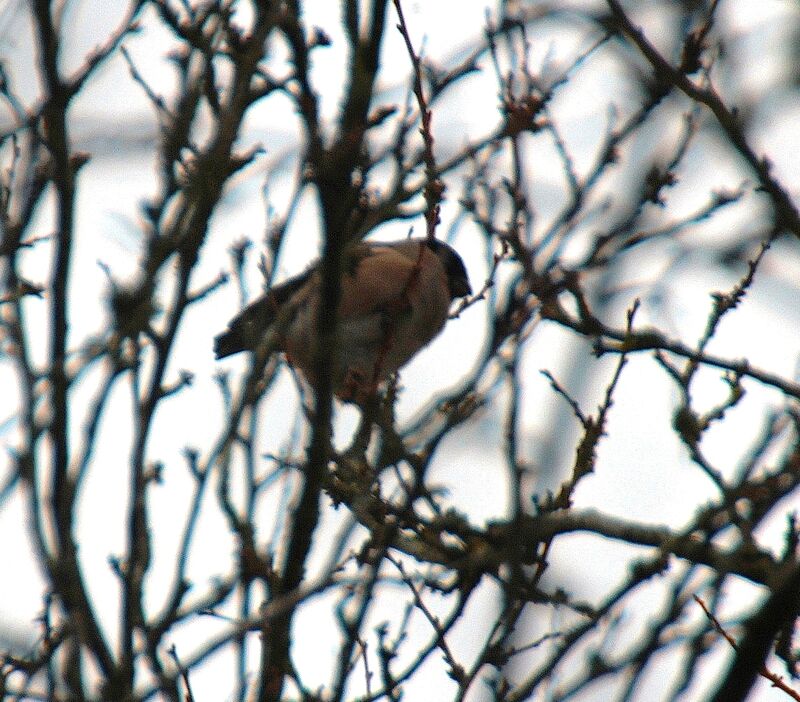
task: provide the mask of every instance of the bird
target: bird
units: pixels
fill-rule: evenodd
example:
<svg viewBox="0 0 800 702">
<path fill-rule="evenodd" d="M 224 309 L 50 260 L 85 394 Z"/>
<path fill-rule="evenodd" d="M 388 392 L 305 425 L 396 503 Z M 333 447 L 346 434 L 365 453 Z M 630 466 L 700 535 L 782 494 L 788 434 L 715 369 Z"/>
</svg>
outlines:
<svg viewBox="0 0 800 702">
<path fill-rule="evenodd" d="M 473 294 L 462 257 L 449 245 L 434 238 L 409 238 L 390 242 L 357 242 L 345 251 L 337 322 L 336 351 L 333 361 L 333 389 L 339 400 L 363 405 L 376 394 L 378 388 L 440 333 L 448 319 L 451 302 Z M 274 335 L 274 349 L 285 353 L 288 362 L 300 372 L 312 386 L 316 385 L 317 322 L 320 303 L 321 271 L 319 260 L 303 273 L 275 286 L 251 303 L 229 322 L 227 329 L 215 338 L 214 350 L 217 360 L 245 351 L 255 351 L 271 331 Z"/>
</svg>

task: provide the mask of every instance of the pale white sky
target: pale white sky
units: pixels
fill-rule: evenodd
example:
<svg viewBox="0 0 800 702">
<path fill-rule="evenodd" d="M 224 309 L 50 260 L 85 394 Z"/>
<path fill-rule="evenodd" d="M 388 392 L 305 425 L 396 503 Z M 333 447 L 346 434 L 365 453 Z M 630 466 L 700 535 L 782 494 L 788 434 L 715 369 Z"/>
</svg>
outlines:
<svg viewBox="0 0 800 702">
<path fill-rule="evenodd" d="M 105 326 L 103 301 L 107 280 L 97 261 L 102 261 L 120 282 L 136 275 L 141 239 L 139 205 L 156 191 L 155 126 L 147 100 L 132 82 L 121 57 L 114 58 L 89 85 L 71 113 L 75 148 L 93 153 L 81 175 L 72 294 L 77 301 L 71 320 L 74 343 Z M 580 484 L 575 504 L 650 523 L 684 524 L 714 492 L 662 420 L 676 402 L 675 390 L 649 358 L 632 358 L 621 384 L 595 474 Z M 150 493 L 155 548 L 147 601 L 155 608 L 163 601 L 159 585 L 171 571 L 182 515 L 188 507 L 192 487 L 180 453 L 189 444 L 207 456 L 220 427 L 222 412 L 212 377 L 217 367 L 210 343 L 239 305 L 234 285 L 186 318 L 170 367 L 173 379 L 183 367 L 195 372 L 195 385 L 163 404 L 148 454 L 166 465 L 164 484 Z M 130 398 L 126 385 L 119 384 L 102 425 L 102 438 L 80 497 L 78 539 L 89 588 L 102 619 L 114 630 L 119 588 L 107 560 L 124 549 Z M 293 156 L 300 134 L 292 105 L 277 98 L 252 111 L 242 143 L 263 143 L 267 155 L 235 180 L 217 212 L 194 279 L 197 288 L 229 265 L 228 246 L 245 235 L 260 243 L 265 221 L 260 189 L 270 172 L 270 194 L 279 206 L 290 193 Z M 732 95 L 758 95 L 770 128 L 754 137 L 797 193 L 797 95 L 778 95 L 768 87 L 782 75 L 780 43 L 786 2 L 723 2 L 722 19 L 743 55 L 759 65 L 746 81 L 725 74 Z M 797 251 L 768 259 L 766 268 L 778 282 L 756 284 L 740 310 L 725 321 L 712 350 L 794 377 L 800 352 L 800 308 L 796 305 Z M 442 444 L 429 479 L 447 489 L 446 503 L 480 524 L 507 513 L 508 491 L 502 460 L 506 392 L 500 389 L 493 404 Z M 580 364 L 590 364 L 590 349 L 556 327 L 540 325 L 529 340 L 524 359 L 523 451 L 541 487 L 555 487 L 536 474 L 542 444 L 553 444 L 553 415 L 565 410 L 538 371 L 544 367 L 568 381 Z M 471 368 L 485 333 L 485 309 L 475 304 L 403 371 L 398 417 L 402 423 L 441 390 L 457 383 Z M 29 549 L 23 502 L 17 496 L 0 506 L 0 563 L 16 564 L 0 574 L 0 620 L 22 639 L 30 640 L 33 620 L 40 611 L 43 583 Z M 580 171 L 590 162 L 613 103 L 623 108 L 632 98 L 610 64 L 599 61 L 553 102 Z M 441 61 L 460 54 L 481 33 L 487 7 L 494 12 L 495 2 L 407 2 L 405 12 L 417 45 L 424 39 L 425 55 Z M 632 550 L 585 536 L 571 536 L 554 544 L 550 585 L 562 580 L 588 601 L 625 576 Z M 727 289 L 737 281 L 695 257 L 670 273 L 670 320 L 644 302 L 640 321 L 658 322 L 679 337 L 693 342 L 701 331 L 714 289 Z M 445 119 L 434 117 L 438 149 L 444 154 L 488 132 L 497 118 L 497 90 L 490 70 L 455 93 Z M 331 612 L 334 596 L 323 596 L 304 608 L 297 623 L 305 653 L 297 660 L 309 688 L 327 683 L 339 631 Z M 306 2 L 308 23 L 324 28 L 334 46 L 318 50 L 312 78 L 323 94 L 322 114 L 334 120 L 339 102 L 344 53 L 337 2 Z M 212 487 L 199 527 L 188 573 L 200 592 L 231 567 L 232 543 L 225 523 L 214 503 Z M 753 383 L 747 383 L 748 401 L 708 436 L 708 452 L 729 468 L 758 431 L 757 416 L 781 399 Z M 69 3 L 70 45 L 63 66 L 74 67 L 116 20 L 122 1 Z M 0 11 L 0 54 L 7 54 L 15 86 L 26 100 L 37 94 L 28 29 L 20 11 Z M 677 211 L 694 209 L 716 183 L 730 187 L 740 184 L 733 164 L 718 159 L 711 143 L 672 193 Z M 135 62 L 156 92 L 169 93 L 173 82 L 164 55 L 169 40 L 146 15 L 141 34 L 125 42 Z M 276 394 L 266 402 L 262 420 L 268 428 L 262 450 L 277 452 L 287 447 L 295 426 L 296 394 L 288 372 Z M 536 34 L 530 59 L 533 70 L 553 77 L 586 40 L 579 26 L 574 30 Z M 301 271 L 313 257 L 318 243 L 315 207 L 308 197 L 295 220 L 280 264 L 283 276 Z M 563 185 L 549 145 L 533 139 L 529 145 L 541 165 L 533 175 L 533 199 L 544 223 L 557 209 L 553 196 Z M 398 33 L 388 31 L 380 85 L 392 99 L 402 101 L 408 59 Z M 487 584 L 460 625 L 454 646 L 466 656 L 480 638 L 471 630 L 490 621 L 497 593 Z M 191 674 L 197 702 L 225 699 L 227 671 L 213 664 Z M 626 306 L 661 272 L 657 258 L 646 271 L 634 258 L 625 278 L 630 294 L 608 312 L 622 325 Z M 487 275 L 478 236 L 467 227 L 454 243 L 464 257 L 475 289 Z M 407 692 L 409 700 L 446 697 L 451 689 L 436 660 Z M 743 210 L 734 210 L 695 231 L 700 241 L 712 242 L 742 233 L 738 226 Z M 185 652 L 225 623 L 207 618 L 175 630 L 174 641 Z M 598 405 L 607 375 L 594 373 L 609 358 L 586 374 L 587 384 L 573 389 L 588 412 Z M 41 246 L 25 254 L 24 272 L 35 283 L 47 279 L 48 251 Z M 43 359 L 46 302 L 32 300 L 25 306 L 31 327 L 40 333 L 39 359 Z M 400 616 L 391 588 L 386 588 L 367 625 Z M 631 620 L 656 608 L 659 593 L 647 589 L 626 614 Z M 336 437 L 344 443 L 356 420 L 355 409 L 339 408 Z M 715 373 L 694 399 L 716 402 L 725 388 Z M 640 17 L 657 40 L 660 4 L 649 2 Z M 752 600 L 752 586 L 738 583 L 731 591 L 731 611 Z M 331 534 L 348 517 L 343 509 L 326 511 L 322 534 Z M 577 427 L 558 422 L 565 433 L 561 458 L 570 457 Z M 92 388 L 90 378 L 76 390 L 75 405 L 83 413 Z M 0 424 L 14 412 L 14 392 L 0 397 Z M 262 505 L 265 525 L 281 504 L 277 494 Z M 9 365 L 0 359 L 0 388 L 14 386 Z M 764 684 L 753 699 L 763 702 L 784 698 Z M 14 446 L 15 431 L 1 424 L 0 447 Z M 253 256 L 248 273 L 251 294 L 261 285 Z M 407 234 L 408 224 L 402 223 L 379 235 L 397 239 Z M 664 682 L 656 676 L 643 691 L 657 699 Z M 768 538 L 779 544 L 785 523 L 777 517 Z M 245 364 L 236 358 L 221 364 L 238 374 Z M 424 623 L 414 620 L 411 634 L 430 635 Z M 47 230 L 49 211 L 43 209 L 36 230 Z M 639 629 L 621 627 L 619 646 Z M 444 223 L 454 210 L 445 206 Z"/>
</svg>

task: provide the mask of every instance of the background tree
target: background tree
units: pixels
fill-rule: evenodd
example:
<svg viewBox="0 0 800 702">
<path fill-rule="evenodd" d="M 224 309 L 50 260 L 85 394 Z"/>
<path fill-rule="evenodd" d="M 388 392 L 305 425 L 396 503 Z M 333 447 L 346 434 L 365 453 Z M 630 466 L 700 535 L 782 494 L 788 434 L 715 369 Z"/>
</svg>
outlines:
<svg viewBox="0 0 800 702">
<path fill-rule="evenodd" d="M 527 2 L 407 4 L 382 0 L 342 3 L 155 0 L 67 3 L 33 0 L 3 9 L 0 343 L 4 460 L 0 474 L 3 639 L 0 687 L 4 699 L 315 699 L 682 700 L 797 699 L 798 530 L 792 504 L 800 476 L 798 342 L 797 77 L 798 9 L 780 2 Z M 453 242 L 465 258 L 477 293 L 457 309 L 445 335 L 363 412 L 333 401 L 329 372 L 311 389 L 265 351 L 238 362 L 213 363 L 212 338 L 248 299 L 321 253 L 325 296 L 320 335 L 331 336 L 345 247 L 366 236 L 401 239 L 410 229 Z M 35 623 L 24 602 L 39 601 Z"/>
</svg>

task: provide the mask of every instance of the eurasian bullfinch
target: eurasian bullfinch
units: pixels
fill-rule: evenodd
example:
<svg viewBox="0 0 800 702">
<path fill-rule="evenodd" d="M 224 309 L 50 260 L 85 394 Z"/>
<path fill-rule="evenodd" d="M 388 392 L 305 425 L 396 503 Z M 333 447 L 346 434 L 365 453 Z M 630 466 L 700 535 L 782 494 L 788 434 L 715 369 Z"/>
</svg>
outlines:
<svg viewBox="0 0 800 702">
<path fill-rule="evenodd" d="M 341 400 L 362 403 L 375 393 L 377 386 L 405 364 L 440 332 L 446 323 L 451 301 L 472 294 L 464 262 L 453 248 L 438 240 L 416 238 L 387 243 L 362 241 L 348 249 L 341 281 L 341 298 L 338 310 L 337 345 L 334 361 L 334 391 Z M 276 286 L 249 305 L 229 323 L 228 330 L 215 338 L 215 352 L 218 359 L 246 350 L 255 350 L 269 331 L 276 331 L 275 347 L 285 352 L 288 360 L 313 384 L 315 380 L 315 344 L 321 275 L 316 264 L 302 274 Z M 282 329 L 270 330 L 277 321 Z"/>
</svg>

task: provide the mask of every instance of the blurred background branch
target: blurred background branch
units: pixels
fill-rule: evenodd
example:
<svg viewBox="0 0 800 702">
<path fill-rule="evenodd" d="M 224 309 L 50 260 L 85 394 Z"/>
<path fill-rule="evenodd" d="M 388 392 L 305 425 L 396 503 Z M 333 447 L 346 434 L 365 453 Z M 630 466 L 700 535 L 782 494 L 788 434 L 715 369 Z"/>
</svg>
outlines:
<svg viewBox="0 0 800 702">
<path fill-rule="evenodd" d="M 782 2 L 464 2 L 460 9 L 386 0 L 341 3 L 156 0 L 66 3 L 37 0 L 0 9 L 0 413 L 0 560 L 0 698 L 17 700 L 542 699 L 688 700 L 785 699 L 797 695 L 798 533 L 795 511 L 800 465 L 797 167 L 798 8 Z M 334 399 L 338 312 L 349 247 L 359 240 L 398 240 L 413 230 L 452 243 L 465 260 L 475 294 L 453 307 L 446 331 L 361 408 Z M 313 384 L 305 383 L 267 337 L 247 361 L 212 361 L 212 339 L 247 302 L 320 256 L 321 299 Z"/>
</svg>

